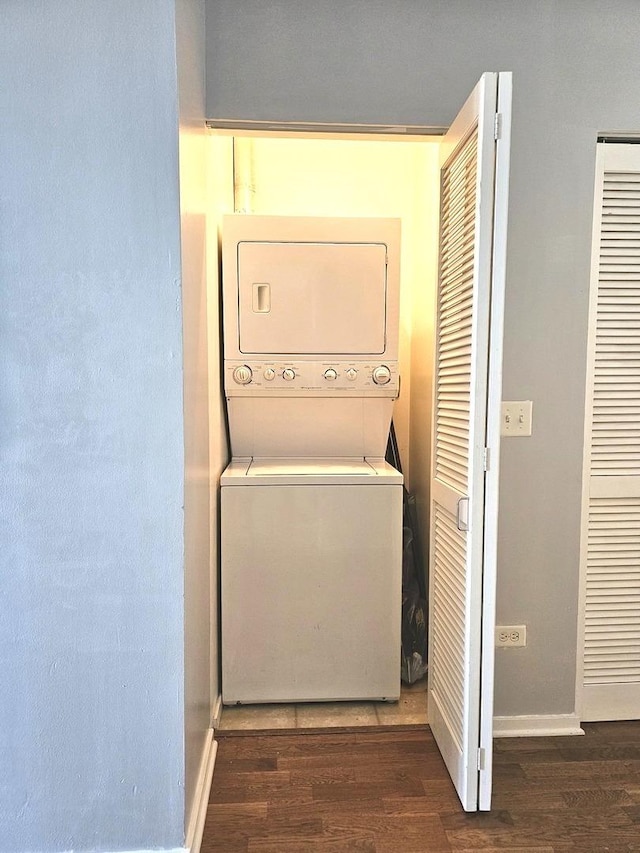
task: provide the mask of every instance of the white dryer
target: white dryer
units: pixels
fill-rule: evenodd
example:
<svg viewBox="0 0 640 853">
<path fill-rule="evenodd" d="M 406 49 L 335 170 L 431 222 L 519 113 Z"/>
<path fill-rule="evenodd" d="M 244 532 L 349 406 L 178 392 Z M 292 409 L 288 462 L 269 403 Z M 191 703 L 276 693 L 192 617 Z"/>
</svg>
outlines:
<svg viewBox="0 0 640 853">
<path fill-rule="evenodd" d="M 383 461 L 394 400 L 398 394 L 399 220 L 381 219 L 322 219 L 236 215 L 223 218 L 224 377 L 233 460 L 221 478 L 221 536 L 222 690 L 224 703 L 237 703 L 399 698 L 400 685 L 400 640 L 402 536 L 402 475 Z"/>
</svg>

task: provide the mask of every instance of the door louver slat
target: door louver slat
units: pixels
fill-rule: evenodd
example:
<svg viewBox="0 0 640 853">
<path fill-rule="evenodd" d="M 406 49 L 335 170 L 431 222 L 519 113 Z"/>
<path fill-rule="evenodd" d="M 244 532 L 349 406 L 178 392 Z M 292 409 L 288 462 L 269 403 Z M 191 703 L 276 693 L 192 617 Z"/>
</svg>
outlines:
<svg viewBox="0 0 640 853">
<path fill-rule="evenodd" d="M 592 318 L 593 359 L 589 367 L 592 379 L 587 454 L 590 491 L 586 513 L 586 584 L 584 622 L 584 657 L 585 719 L 616 718 L 615 699 L 606 700 L 607 690 L 640 689 L 640 488 L 636 495 L 634 481 L 620 478 L 640 478 L 640 157 L 638 172 L 617 168 L 622 146 L 604 147 L 601 204 L 598 250 L 594 262 L 595 303 Z M 624 481 L 624 492 L 618 491 Z"/>
<path fill-rule="evenodd" d="M 433 589 L 434 599 L 432 635 L 433 651 L 433 668 L 431 689 L 438 698 L 459 745 L 462 746 L 463 736 L 462 724 L 464 696 L 461 688 L 464 670 L 464 628 L 465 594 L 464 572 L 465 560 L 465 543 L 463 535 L 458 531 L 454 517 L 443 508 L 436 505 L 434 530 L 435 544 L 434 552 L 436 560 Z"/>
<path fill-rule="evenodd" d="M 436 366 L 435 459 L 435 476 L 465 493 L 467 486 L 468 451 L 468 429 L 466 425 L 470 402 L 472 300 L 474 251 L 476 163 L 477 157 L 477 134 L 473 133 L 449 168 L 444 169 L 442 179 L 441 214 L 442 227 L 438 321 L 438 358 Z M 444 440 L 451 421 L 461 423 L 456 443 Z M 457 412 L 464 412 L 464 417 L 458 419 Z"/>
<path fill-rule="evenodd" d="M 435 372 L 434 477 L 456 492 L 466 495 L 468 486 L 472 352 L 476 211 L 477 129 L 463 144 L 441 172 L 441 224 L 437 319 L 437 339 Z M 465 616 L 467 604 L 466 579 L 466 534 L 458 529 L 450 509 L 435 501 L 432 518 L 432 608 L 430 689 L 460 751 L 464 741 Z"/>
<path fill-rule="evenodd" d="M 591 447 L 591 469 L 600 476 L 617 475 L 622 471 L 633 475 L 640 474 L 640 431 L 626 431 L 620 434 L 620 424 L 636 419 L 640 394 L 640 261 L 640 227 L 634 239 L 617 240 L 617 229 L 610 229 L 619 222 L 621 209 L 627 212 L 640 224 L 640 173 L 606 171 L 604 177 L 597 303 L 595 323 L 596 346 L 593 369 L 595 374 Z M 610 277 L 619 282 L 620 276 L 628 276 L 630 287 L 610 287 Z"/>
<path fill-rule="evenodd" d="M 640 681 L 640 496 L 636 498 L 591 498 L 590 505 L 587 546 L 587 585 L 585 615 L 584 685 L 603 685 L 615 683 L 632 683 Z"/>
</svg>

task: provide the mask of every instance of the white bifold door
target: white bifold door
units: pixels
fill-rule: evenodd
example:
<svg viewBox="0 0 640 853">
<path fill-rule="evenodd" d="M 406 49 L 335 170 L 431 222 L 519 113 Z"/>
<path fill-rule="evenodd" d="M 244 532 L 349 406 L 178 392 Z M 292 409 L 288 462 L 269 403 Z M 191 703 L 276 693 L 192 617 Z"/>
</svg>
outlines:
<svg viewBox="0 0 640 853">
<path fill-rule="evenodd" d="M 577 696 L 582 720 L 640 719 L 640 144 L 599 143 L 597 157 L 586 400 L 582 543 L 582 563 L 583 647 L 581 696 Z"/>
<path fill-rule="evenodd" d="M 511 92 L 511 74 L 485 73 L 470 96 L 441 143 L 441 185 L 439 267 L 438 277 L 431 512 L 429 683 L 429 722 L 465 811 L 490 809 L 492 767 L 495 594 L 502 345 Z"/>
</svg>

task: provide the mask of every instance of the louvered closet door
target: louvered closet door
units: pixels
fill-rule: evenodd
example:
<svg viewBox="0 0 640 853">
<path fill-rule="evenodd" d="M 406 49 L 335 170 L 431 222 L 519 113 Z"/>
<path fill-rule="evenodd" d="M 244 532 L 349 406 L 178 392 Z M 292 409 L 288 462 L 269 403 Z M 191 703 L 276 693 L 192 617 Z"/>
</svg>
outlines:
<svg viewBox="0 0 640 853">
<path fill-rule="evenodd" d="M 497 494 L 499 380 L 501 355 L 504 241 L 493 241 L 497 177 L 508 174 L 508 112 L 510 105 L 510 76 L 485 74 L 441 144 L 441 193 L 439 270 L 437 305 L 433 464 L 431 502 L 429 722 L 465 811 L 490 808 L 493 692 L 493 644 Z M 496 479 L 491 491 L 492 511 L 486 515 L 490 531 L 485 529 L 485 448 L 487 444 L 488 400 L 492 397 L 493 442 L 491 446 L 492 474 Z M 502 114 L 503 132 L 498 153 L 493 131 L 497 108 Z M 500 197 L 506 220 L 506 184 L 502 183 Z M 490 330 L 492 355 L 496 360 L 491 374 L 489 363 Z M 483 638 L 491 637 L 483 654 Z"/>
<path fill-rule="evenodd" d="M 583 575 L 585 579 L 583 720 L 640 718 L 640 145 L 605 143 L 598 146 L 592 275 L 589 378 L 587 400 L 585 515 L 583 521 Z"/>
</svg>

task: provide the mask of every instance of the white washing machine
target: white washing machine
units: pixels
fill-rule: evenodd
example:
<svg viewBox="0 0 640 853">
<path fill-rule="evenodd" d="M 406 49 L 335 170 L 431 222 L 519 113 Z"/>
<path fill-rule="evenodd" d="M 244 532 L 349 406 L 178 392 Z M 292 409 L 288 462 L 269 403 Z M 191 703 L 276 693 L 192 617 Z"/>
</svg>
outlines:
<svg viewBox="0 0 640 853">
<path fill-rule="evenodd" d="M 289 702 L 358 699 L 397 699 L 399 695 L 402 516 L 402 477 L 386 463 L 357 460 L 239 460 L 234 460 L 222 477 L 222 681 L 224 702 Z"/>
<path fill-rule="evenodd" d="M 225 703 L 279 702 L 399 698 L 400 686 L 401 571 L 402 563 L 402 475 L 383 461 L 394 400 L 399 392 L 397 356 L 398 329 L 399 221 L 375 219 L 320 219 L 234 215 L 223 222 L 223 265 L 225 384 L 233 460 L 221 478 L 222 695 Z"/>
</svg>

